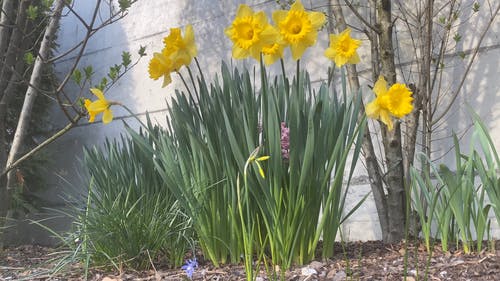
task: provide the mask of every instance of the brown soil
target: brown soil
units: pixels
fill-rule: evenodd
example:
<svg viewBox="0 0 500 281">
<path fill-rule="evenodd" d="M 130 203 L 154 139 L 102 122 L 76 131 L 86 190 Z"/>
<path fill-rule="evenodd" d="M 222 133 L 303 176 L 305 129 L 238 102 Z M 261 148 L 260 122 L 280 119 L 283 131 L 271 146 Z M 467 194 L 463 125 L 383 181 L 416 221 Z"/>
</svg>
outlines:
<svg viewBox="0 0 500 281">
<path fill-rule="evenodd" d="M 444 253 L 436 249 L 430 259 L 426 251 L 421 247 L 406 246 L 403 244 L 388 246 L 378 241 L 369 242 L 353 242 L 346 245 L 344 252 L 338 244 L 337 255 L 334 259 L 323 261 L 315 261 L 305 266 L 297 266 L 286 272 L 286 280 L 304 281 L 309 280 L 406 280 L 411 281 L 420 280 L 472 280 L 500 280 L 500 250 L 492 250 L 466 255 L 459 251 L 455 251 Z M 32 245 L 6 249 L 0 256 L 0 280 L 84 280 L 84 271 L 81 265 L 71 265 L 61 272 L 51 276 L 51 271 L 56 265 L 54 259 L 62 255 L 53 249 Z M 106 281 L 129 280 L 187 280 L 186 274 L 181 269 L 164 269 L 158 264 L 154 268 L 144 271 L 135 271 L 111 272 L 98 269 L 91 269 L 87 280 L 101 280 Z M 196 269 L 192 280 L 245 280 L 244 270 L 242 266 L 224 266 L 220 268 L 215 268 L 206 262 L 200 262 L 200 266 Z M 270 280 L 264 271 L 260 273 L 258 280 Z M 500 241 L 496 241 L 495 249 L 500 249 Z"/>
</svg>

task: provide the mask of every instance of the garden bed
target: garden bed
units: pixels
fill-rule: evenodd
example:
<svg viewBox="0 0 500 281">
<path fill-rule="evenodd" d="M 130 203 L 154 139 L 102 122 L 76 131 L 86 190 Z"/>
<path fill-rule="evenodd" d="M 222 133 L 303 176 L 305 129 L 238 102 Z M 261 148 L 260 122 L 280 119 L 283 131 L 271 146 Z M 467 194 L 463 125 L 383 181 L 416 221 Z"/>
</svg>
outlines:
<svg viewBox="0 0 500 281">
<path fill-rule="evenodd" d="M 423 247 L 407 246 L 403 244 L 393 245 L 385 245 L 379 241 L 369 242 L 352 242 L 344 246 L 337 244 L 336 255 L 334 259 L 323 261 L 314 261 L 306 266 L 295 267 L 286 274 L 286 280 L 403 280 L 405 269 L 407 273 L 407 280 L 417 280 L 417 276 L 424 276 L 426 269 L 426 264 L 428 269 L 427 280 L 500 280 L 500 250 L 485 251 L 465 256 L 461 251 L 455 251 L 444 253 L 436 249 L 430 259 Z M 38 246 L 31 245 L 7 249 L 0 255 L 0 280 L 82 280 L 84 272 L 83 267 L 77 264 L 55 275 L 51 275 L 50 271 L 55 263 L 50 260 L 57 257 L 57 250 Z M 90 270 L 89 280 L 187 280 L 186 274 L 180 269 L 169 269 L 160 264 L 156 264 L 149 269 L 142 271 L 125 270 L 121 273 L 94 268 Z M 216 268 L 199 256 L 199 267 L 194 271 L 193 280 L 245 280 L 245 274 L 243 266 L 228 265 Z M 259 276 L 259 280 L 268 280 L 264 271 Z M 500 241 L 496 241 L 495 249 L 500 249 Z"/>
</svg>

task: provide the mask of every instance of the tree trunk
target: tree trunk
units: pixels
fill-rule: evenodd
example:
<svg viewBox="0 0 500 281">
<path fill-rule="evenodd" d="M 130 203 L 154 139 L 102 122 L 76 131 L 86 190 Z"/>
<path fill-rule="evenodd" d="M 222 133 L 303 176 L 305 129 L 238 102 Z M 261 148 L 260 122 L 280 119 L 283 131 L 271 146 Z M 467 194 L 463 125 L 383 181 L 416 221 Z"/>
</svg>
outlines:
<svg viewBox="0 0 500 281">
<path fill-rule="evenodd" d="M 9 42 L 11 30 L 14 23 L 11 19 L 15 18 L 14 5 L 15 0 L 3 0 L 0 15 L 0 62 L 4 60 L 4 59 Z"/>
<path fill-rule="evenodd" d="M 31 1 L 29 0 L 22 0 L 19 5 L 17 10 L 17 14 L 16 18 L 15 23 L 16 28 L 14 28 L 9 39 L 8 45 L 6 49 L 5 56 L 0 67 L 0 93 L 2 93 L 0 99 L 3 99 L 5 95 L 5 90 L 11 78 L 10 78 L 13 72 L 13 69 L 18 59 L 23 59 L 24 51 L 21 47 L 23 40 L 24 34 L 27 33 L 25 29 L 27 17 L 26 12 L 28 8 Z"/>
<path fill-rule="evenodd" d="M 374 198 L 384 241 L 387 241 L 388 227 L 388 212 L 386 198 L 383 187 L 383 183 L 379 165 L 375 154 L 370 132 L 369 127 L 367 126 L 363 135 L 362 150 L 369 177 L 370 185 Z M 336 27 L 337 34 L 341 32 L 347 27 L 341 5 L 339 0 L 331 0 L 330 6 L 337 22 Z M 358 93 L 360 88 L 358 73 L 355 65 L 349 64 L 347 66 L 348 79 L 352 93 Z M 361 103 L 361 109 L 359 113 L 359 120 L 364 119 L 365 112 L 363 103 Z"/>
<path fill-rule="evenodd" d="M 64 0 L 57 0 L 55 8 L 52 17 L 47 27 L 40 47 L 39 54 L 36 59 L 34 65 L 29 84 L 21 112 L 7 160 L 7 167 L 16 160 L 16 158 L 21 149 L 22 144 L 26 134 L 31 116 L 32 109 L 38 93 L 36 89 L 39 87 L 44 61 L 47 60 L 50 53 L 51 43 L 53 42 L 61 15 L 62 10 L 64 7 Z M 12 177 L 8 175 L 8 189 L 12 187 L 11 185 L 12 181 L 10 180 Z"/>
<path fill-rule="evenodd" d="M 399 122 L 395 122 L 393 131 L 389 131 L 384 127 L 382 127 L 382 132 L 385 154 L 386 158 L 387 172 L 386 182 L 388 191 L 387 202 L 390 212 L 388 212 L 389 228 L 388 236 L 386 242 L 392 243 L 398 242 L 404 238 L 405 220 L 406 206 L 405 202 L 404 173 L 401 136 L 401 127 Z M 391 0 L 378 0 L 377 5 L 378 17 L 380 30 L 379 37 L 379 45 L 381 69 L 381 73 L 386 79 L 389 85 L 396 83 L 396 72 L 394 58 L 395 58 L 392 34 L 392 29 Z"/>
</svg>

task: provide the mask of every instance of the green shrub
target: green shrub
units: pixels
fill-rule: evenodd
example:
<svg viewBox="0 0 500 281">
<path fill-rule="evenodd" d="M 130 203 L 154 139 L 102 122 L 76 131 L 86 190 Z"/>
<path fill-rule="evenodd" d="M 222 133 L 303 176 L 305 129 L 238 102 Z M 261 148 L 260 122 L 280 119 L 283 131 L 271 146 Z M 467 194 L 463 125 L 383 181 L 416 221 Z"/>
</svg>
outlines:
<svg viewBox="0 0 500 281">
<path fill-rule="evenodd" d="M 78 247 L 86 252 L 92 265 L 121 265 L 143 268 L 159 258 L 166 259 L 171 266 L 180 266 L 187 249 L 192 243 L 191 219 L 185 215 L 178 203 L 164 183 L 155 168 L 152 154 L 138 148 L 134 141 L 122 136 L 121 142 L 113 141 L 106 141 L 103 149 L 95 148 L 86 150 L 84 160 L 85 166 L 91 178 L 89 186 L 87 202 L 85 208 L 81 210 L 76 223 L 78 227 L 76 236 L 83 245 Z M 151 143 L 153 139 L 140 134 L 143 140 Z"/>
</svg>

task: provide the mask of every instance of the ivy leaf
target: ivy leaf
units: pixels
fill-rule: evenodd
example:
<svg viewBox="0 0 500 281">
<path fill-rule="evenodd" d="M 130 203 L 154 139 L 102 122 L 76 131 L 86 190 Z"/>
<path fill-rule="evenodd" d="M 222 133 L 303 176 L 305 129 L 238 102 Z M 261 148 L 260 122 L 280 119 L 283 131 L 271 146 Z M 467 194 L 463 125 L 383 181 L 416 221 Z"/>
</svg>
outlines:
<svg viewBox="0 0 500 281">
<path fill-rule="evenodd" d="M 54 0 L 43 0 L 42 3 L 43 6 L 45 10 L 47 10 L 51 8 L 53 4 Z"/>
<path fill-rule="evenodd" d="M 148 55 L 146 53 L 146 46 L 143 46 L 141 45 L 139 50 L 138 53 L 141 57 Z"/>
<path fill-rule="evenodd" d="M 96 86 L 96 88 L 101 89 L 99 90 L 104 91 L 104 89 L 106 86 L 108 82 L 107 78 L 105 77 L 103 77 L 99 85 Z"/>
<path fill-rule="evenodd" d="M 131 5 L 131 1 L 129 0 L 118 0 L 118 3 L 121 11 L 123 12 L 127 10 Z"/>
<path fill-rule="evenodd" d="M 122 65 L 116 65 L 112 67 L 111 66 L 108 75 L 109 78 L 113 81 L 117 79 L 120 72 L 121 66 Z"/>
<path fill-rule="evenodd" d="M 72 74 L 72 78 L 75 82 L 76 83 L 79 85 L 81 84 L 82 76 L 82 74 L 80 70 L 79 69 L 75 69 Z"/>
<path fill-rule="evenodd" d="M 94 73 L 93 71 L 93 67 L 91 66 L 86 66 L 88 67 L 84 67 L 83 70 L 85 74 L 85 77 L 88 81 L 91 78 Z"/>
<path fill-rule="evenodd" d="M 32 20 L 32 21 L 36 19 L 38 15 L 38 7 L 36 6 L 30 5 L 26 11 L 28 19 Z"/>
<path fill-rule="evenodd" d="M 131 54 L 129 52 L 125 52 L 125 50 L 122 54 L 122 65 L 126 68 L 130 65 L 131 61 Z"/>
<path fill-rule="evenodd" d="M 478 12 L 480 8 L 480 4 L 477 2 L 474 3 L 472 8 L 474 12 Z"/>
<path fill-rule="evenodd" d="M 24 58 L 23 58 L 26 64 L 31 65 L 33 64 L 35 59 L 33 54 L 31 52 L 27 52 L 26 54 L 25 52 Z"/>
</svg>

